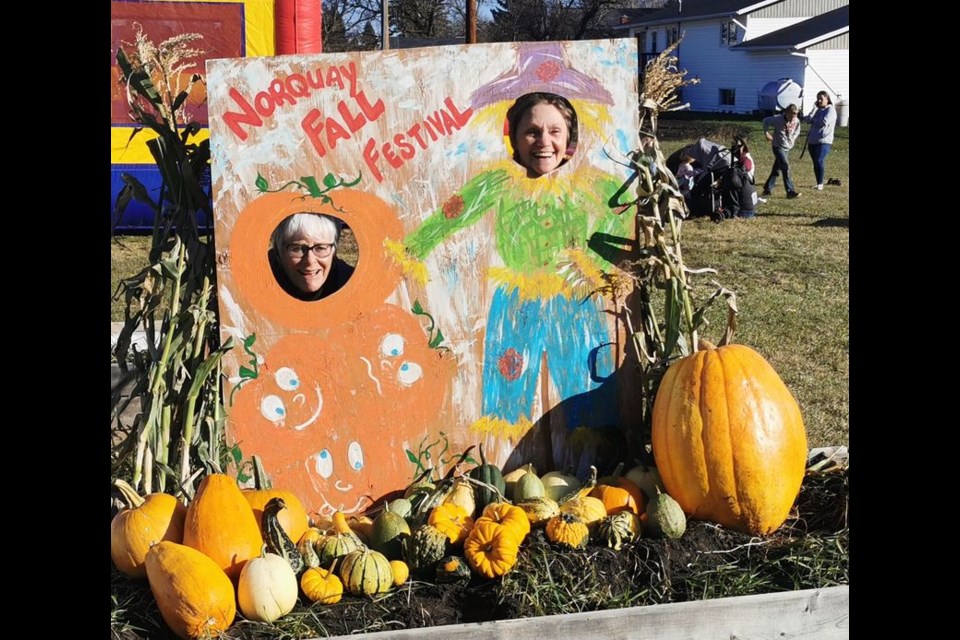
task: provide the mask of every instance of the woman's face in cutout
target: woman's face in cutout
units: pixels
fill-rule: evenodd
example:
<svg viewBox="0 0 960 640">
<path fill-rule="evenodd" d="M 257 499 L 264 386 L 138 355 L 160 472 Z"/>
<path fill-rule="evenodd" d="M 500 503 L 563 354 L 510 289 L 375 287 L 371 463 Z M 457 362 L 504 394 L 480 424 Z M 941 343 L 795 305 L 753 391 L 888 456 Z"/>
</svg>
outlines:
<svg viewBox="0 0 960 640">
<path fill-rule="evenodd" d="M 564 160 L 570 136 L 569 128 L 561 112 L 553 105 L 541 103 L 535 105 L 525 113 L 518 123 L 516 138 L 516 152 L 521 163 L 527 168 L 529 177 L 538 177 L 554 171 Z"/>
<path fill-rule="evenodd" d="M 323 228 L 317 235 L 307 234 L 302 234 L 288 240 L 280 248 L 281 265 L 285 273 L 296 288 L 308 293 L 314 293 L 320 290 L 329 275 L 335 254 L 334 233 Z"/>
</svg>

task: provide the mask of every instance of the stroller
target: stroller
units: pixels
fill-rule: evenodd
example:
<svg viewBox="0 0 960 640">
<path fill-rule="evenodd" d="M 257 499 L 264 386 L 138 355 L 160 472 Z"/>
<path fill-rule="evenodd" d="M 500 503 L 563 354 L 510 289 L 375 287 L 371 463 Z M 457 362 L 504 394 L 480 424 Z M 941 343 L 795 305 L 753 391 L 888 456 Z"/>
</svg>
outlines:
<svg viewBox="0 0 960 640">
<path fill-rule="evenodd" d="M 691 217 L 708 216 L 717 223 L 726 218 L 743 217 L 753 217 L 758 198 L 754 181 L 744 164 L 745 140 L 736 136 L 732 150 L 702 137 L 692 144 L 673 153 L 666 160 L 667 168 L 676 175 L 683 158 L 688 157 L 694 159 L 693 166 L 700 170 L 693 180 L 693 184 L 685 198 Z"/>
</svg>

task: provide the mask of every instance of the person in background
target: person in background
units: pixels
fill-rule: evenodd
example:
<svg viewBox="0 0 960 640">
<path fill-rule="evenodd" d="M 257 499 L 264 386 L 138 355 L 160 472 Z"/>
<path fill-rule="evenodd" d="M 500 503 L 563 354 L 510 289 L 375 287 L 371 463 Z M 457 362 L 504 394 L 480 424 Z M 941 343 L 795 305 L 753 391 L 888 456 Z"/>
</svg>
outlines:
<svg viewBox="0 0 960 640">
<path fill-rule="evenodd" d="M 789 152 L 793 147 L 800 133 L 800 120 L 798 116 L 798 108 L 796 104 L 789 104 L 782 114 L 770 116 L 763 119 L 763 132 L 765 136 L 772 144 L 772 150 L 774 157 L 774 163 L 770 174 L 765 183 L 762 195 L 766 197 L 771 195 L 771 191 L 775 186 L 778 173 L 782 173 L 787 198 L 795 198 L 802 195 L 795 190 L 790 171 L 789 158 Z"/>
<path fill-rule="evenodd" d="M 339 235 L 339 224 L 328 216 L 312 213 L 297 213 L 285 218 L 272 234 L 268 258 L 273 275 L 284 291 L 298 300 L 313 301 L 322 299 L 339 290 L 352 275 L 354 268 L 338 257 L 336 251 Z"/>
<path fill-rule="evenodd" d="M 817 184 L 815 188 L 819 191 L 823 190 L 824 182 L 825 160 L 831 149 L 834 137 L 834 130 L 837 118 L 837 113 L 831 99 L 826 91 L 821 91 L 817 93 L 815 104 L 817 108 L 810 117 L 804 119 L 811 124 L 807 137 L 807 144 L 812 162 Z"/>
</svg>

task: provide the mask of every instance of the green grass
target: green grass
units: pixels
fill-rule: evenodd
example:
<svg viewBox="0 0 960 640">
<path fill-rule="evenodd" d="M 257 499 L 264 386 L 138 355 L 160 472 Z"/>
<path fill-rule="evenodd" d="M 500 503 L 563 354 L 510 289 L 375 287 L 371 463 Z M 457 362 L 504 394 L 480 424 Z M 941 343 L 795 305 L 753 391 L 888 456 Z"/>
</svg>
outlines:
<svg viewBox="0 0 960 640">
<path fill-rule="evenodd" d="M 694 302 L 703 302 L 716 288 L 714 282 L 735 292 L 739 311 L 735 341 L 753 347 L 773 365 L 797 399 L 803 413 L 810 447 L 848 445 L 849 318 L 848 313 L 849 281 L 849 128 L 840 128 L 827 163 L 827 178 L 841 178 L 842 186 L 826 186 L 824 192 L 815 191 L 810 157 L 799 158 L 801 143 L 791 153 L 794 180 L 802 197 L 787 201 L 781 183 L 772 197 L 758 207 L 758 217 L 748 220 L 729 220 L 717 225 L 704 218 L 683 222 L 681 241 L 684 260 L 689 268 L 716 268 L 717 274 L 694 278 Z M 660 120 L 659 139 L 665 156 L 701 136 L 729 146 L 735 133 L 746 136 L 757 165 L 758 190 L 772 165 L 772 155 L 757 121 L 695 118 L 688 114 L 670 114 Z M 137 273 L 147 262 L 149 237 L 121 237 L 112 241 L 112 274 L 114 291 L 120 278 Z M 714 342 L 720 340 L 725 323 L 723 304 L 715 304 L 708 315 L 711 325 L 703 335 Z M 122 299 L 113 303 L 111 321 L 123 321 Z"/>
</svg>

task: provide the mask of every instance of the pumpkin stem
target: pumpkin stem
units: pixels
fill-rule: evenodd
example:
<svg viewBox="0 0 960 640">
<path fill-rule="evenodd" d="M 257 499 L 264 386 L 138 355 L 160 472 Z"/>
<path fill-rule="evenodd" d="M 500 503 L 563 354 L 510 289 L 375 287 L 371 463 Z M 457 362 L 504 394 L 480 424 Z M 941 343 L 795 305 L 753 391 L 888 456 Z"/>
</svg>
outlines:
<svg viewBox="0 0 960 640">
<path fill-rule="evenodd" d="M 716 349 L 716 346 L 708 340 L 701 338 L 697 344 L 697 350 L 712 350 Z"/>
<path fill-rule="evenodd" d="M 144 504 L 145 499 L 139 495 L 136 491 L 130 484 L 119 478 L 114 481 L 114 485 L 119 489 L 125 501 L 130 509 L 137 508 Z"/>
</svg>

